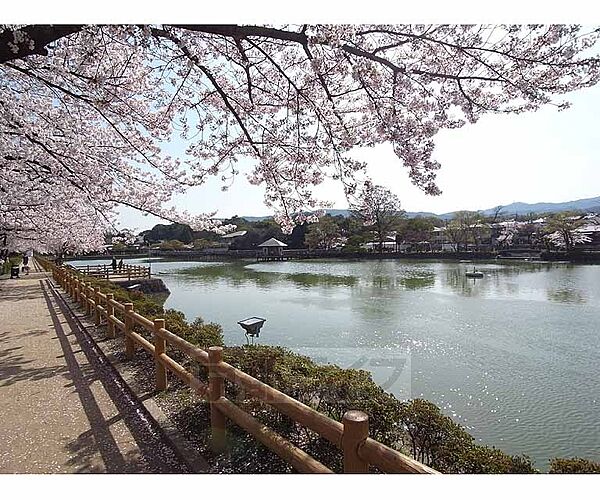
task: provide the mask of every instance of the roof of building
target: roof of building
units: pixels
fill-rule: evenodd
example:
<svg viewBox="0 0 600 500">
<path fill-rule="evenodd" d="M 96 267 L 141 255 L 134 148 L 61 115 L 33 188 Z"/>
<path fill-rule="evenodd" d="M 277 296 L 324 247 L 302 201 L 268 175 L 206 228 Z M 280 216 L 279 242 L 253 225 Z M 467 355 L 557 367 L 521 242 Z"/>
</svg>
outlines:
<svg viewBox="0 0 600 500">
<path fill-rule="evenodd" d="M 258 245 L 258 247 L 287 247 L 288 245 L 274 238 L 270 238 L 270 239 Z"/>
<path fill-rule="evenodd" d="M 223 238 L 229 239 L 245 235 L 248 232 L 245 230 L 240 230 L 242 231 L 238 231 L 226 234 L 221 237 Z"/>
</svg>

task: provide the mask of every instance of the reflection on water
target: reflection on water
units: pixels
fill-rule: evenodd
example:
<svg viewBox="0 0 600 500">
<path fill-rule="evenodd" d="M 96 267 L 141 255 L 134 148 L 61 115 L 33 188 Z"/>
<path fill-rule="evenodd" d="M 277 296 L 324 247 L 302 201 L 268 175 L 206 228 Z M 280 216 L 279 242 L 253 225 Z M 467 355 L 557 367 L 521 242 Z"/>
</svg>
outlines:
<svg viewBox="0 0 600 500">
<path fill-rule="evenodd" d="M 292 283 L 302 288 L 308 288 L 316 286 L 326 287 L 337 286 L 355 286 L 359 280 L 353 276 L 339 276 L 326 274 L 300 273 L 272 273 L 253 269 L 242 262 L 233 262 L 235 263 L 218 264 L 210 266 L 202 266 L 186 268 L 178 271 L 178 275 L 191 277 L 196 282 L 208 283 L 222 281 L 233 287 L 239 287 L 246 286 L 249 281 L 260 287 L 270 287 L 283 282 Z"/>
<path fill-rule="evenodd" d="M 172 292 L 165 305 L 184 311 L 190 321 L 198 316 L 222 324 L 227 344 L 244 343 L 244 335 L 235 321 L 254 315 L 268 318 L 259 341 L 286 346 L 322 362 L 332 362 L 344 366 L 359 366 L 372 372 L 374 379 L 400 398 L 424 397 L 437 404 L 481 441 L 514 453 L 528 453 L 543 469 L 549 457 L 577 455 L 600 461 L 600 399 L 597 386 L 600 375 L 600 266 L 562 264 L 481 262 L 475 266 L 485 274 L 483 279 L 468 279 L 464 272 L 473 269 L 473 263 L 406 261 L 334 261 L 315 261 L 208 263 L 152 261 L 152 270 L 160 275 Z"/>
<path fill-rule="evenodd" d="M 582 303 L 587 302 L 584 293 L 580 290 L 575 289 L 571 288 L 557 288 L 555 289 L 549 289 L 547 293 L 549 300 L 557 302 L 570 303 Z"/>
</svg>

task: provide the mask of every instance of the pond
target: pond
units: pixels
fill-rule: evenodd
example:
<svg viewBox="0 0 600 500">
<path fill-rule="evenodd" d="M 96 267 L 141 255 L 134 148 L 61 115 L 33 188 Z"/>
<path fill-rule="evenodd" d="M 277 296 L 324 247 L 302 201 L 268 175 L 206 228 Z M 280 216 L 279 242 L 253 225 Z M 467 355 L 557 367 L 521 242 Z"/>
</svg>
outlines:
<svg viewBox="0 0 600 500">
<path fill-rule="evenodd" d="M 421 397 L 433 401 L 483 443 L 511 452 L 529 454 L 540 468 L 546 469 L 548 458 L 556 456 L 579 456 L 600 461 L 600 266 L 516 262 L 504 263 L 488 262 L 475 265 L 485 276 L 481 279 L 468 279 L 464 272 L 474 269 L 472 263 L 393 260 L 346 261 L 340 260 L 269 262 L 169 262 L 152 260 L 152 269 L 172 292 L 164 306 L 182 310 L 190 321 L 197 317 L 222 324 L 227 345 L 247 342 L 237 321 L 255 315 L 267 319 L 257 342 L 288 347 L 320 362 L 370 370 L 375 381 L 401 399 Z"/>
</svg>

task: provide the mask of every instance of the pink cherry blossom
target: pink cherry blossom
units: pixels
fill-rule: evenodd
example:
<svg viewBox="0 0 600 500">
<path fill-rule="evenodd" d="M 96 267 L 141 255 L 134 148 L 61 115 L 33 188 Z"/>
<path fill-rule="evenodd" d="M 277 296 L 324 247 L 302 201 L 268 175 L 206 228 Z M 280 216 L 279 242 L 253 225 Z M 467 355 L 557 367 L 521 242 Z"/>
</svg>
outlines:
<svg viewBox="0 0 600 500">
<path fill-rule="evenodd" d="M 1 26 L 0 31 L 0 228 L 17 246 L 28 240 L 51 246 L 63 239 L 82 249 L 100 245 L 104 231 L 113 224 L 116 206 L 123 205 L 200 228 L 226 231 L 213 214 L 188 214 L 173 208 L 173 196 L 216 175 L 227 185 L 239 174 L 247 175 L 250 183 L 266 187 L 265 200 L 286 230 L 307 217 L 307 211 L 327 204 L 313 195 L 314 188 L 329 178 L 339 180 L 350 197 L 365 180 L 365 164 L 350 157 L 354 147 L 390 142 L 414 183 L 430 195 L 440 193 L 435 181 L 439 165 L 433 158 L 435 136 L 441 129 L 459 127 L 489 113 L 522 113 L 550 104 L 562 110 L 567 104 L 555 97 L 599 82 L 599 59 L 593 55 L 599 33 L 576 26 L 414 25 L 312 25 L 258 26 L 223 25 Z M 182 140 L 186 150 L 176 158 L 168 155 L 167 143 Z"/>
</svg>

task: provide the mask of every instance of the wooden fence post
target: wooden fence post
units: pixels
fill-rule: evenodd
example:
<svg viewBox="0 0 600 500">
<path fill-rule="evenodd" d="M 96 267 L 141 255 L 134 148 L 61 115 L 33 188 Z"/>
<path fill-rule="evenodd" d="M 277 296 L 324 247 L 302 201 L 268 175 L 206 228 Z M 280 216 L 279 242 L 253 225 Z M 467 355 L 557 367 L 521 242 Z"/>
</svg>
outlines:
<svg viewBox="0 0 600 500">
<path fill-rule="evenodd" d="M 368 415 L 362 411 L 354 410 L 350 410 L 345 413 L 343 417 L 343 424 L 344 428 L 342 438 L 342 442 L 344 473 L 367 473 L 369 469 L 369 464 L 360 458 L 358 454 L 358 447 L 368 438 L 369 428 Z"/>
<path fill-rule="evenodd" d="M 94 298 L 95 320 L 95 324 L 96 326 L 100 325 L 101 319 L 100 309 L 99 308 L 101 304 L 99 303 L 101 302 L 99 292 L 100 294 L 100 287 L 95 287 L 94 292 Z"/>
<path fill-rule="evenodd" d="M 166 343 L 165 339 L 159 336 L 159 330 L 165 328 L 165 319 L 154 319 L 154 335 L 155 359 L 156 381 L 156 389 L 159 391 L 163 391 L 167 389 L 167 371 L 166 369 L 159 359 L 160 355 L 166 353 Z"/>
<path fill-rule="evenodd" d="M 74 277 L 73 284 L 73 298 L 76 303 L 80 302 L 79 301 L 79 280 L 75 278 Z"/>
<path fill-rule="evenodd" d="M 114 294 L 106 294 L 107 299 L 106 300 L 106 306 L 108 337 L 113 339 L 115 336 L 115 326 L 109 316 L 114 316 L 114 306 L 110 303 L 114 298 Z"/>
<path fill-rule="evenodd" d="M 222 377 L 215 372 L 214 367 L 222 361 L 222 357 L 223 351 L 222 347 L 209 347 L 208 351 L 209 357 L 209 396 L 211 415 L 211 447 L 215 453 L 220 453 L 225 450 L 226 432 L 226 418 L 213 403 L 224 395 L 224 381 Z"/>
<path fill-rule="evenodd" d="M 87 289 L 87 284 L 82 278 L 81 283 L 81 293 L 80 295 L 82 309 L 83 307 L 85 313 L 87 311 L 86 307 L 87 295 L 88 294 Z"/>
<path fill-rule="evenodd" d="M 130 314 L 133 312 L 133 303 L 124 303 L 125 311 L 125 335 L 126 355 L 128 359 L 133 359 L 135 352 L 135 344 L 130 334 L 133 330 L 133 319 Z"/>
<path fill-rule="evenodd" d="M 88 288 L 88 283 L 82 280 L 82 305 L 84 308 L 84 310 L 87 314 L 87 299 L 89 295 Z"/>
<path fill-rule="evenodd" d="M 83 307 L 85 306 L 85 296 L 86 292 L 85 287 L 85 283 L 83 280 L 83 276 L 79 283 L 79 302 L 82 308 Z"/>
<path fill-rule="evenodd" d="M 92 312 L 92 308 L 89 300 L 93 298 L 93 288 L 91 282 L 87 282 L 86 285 L 86 300 L 85 304 L 86 308 L 86 316 L 90 316 Z"/>
</svg>

